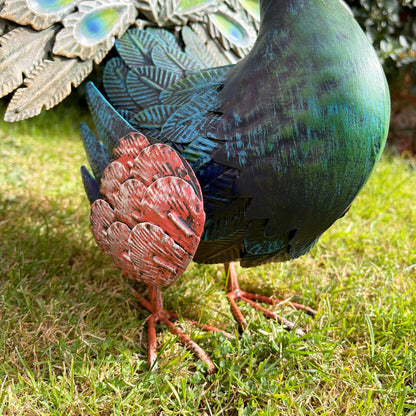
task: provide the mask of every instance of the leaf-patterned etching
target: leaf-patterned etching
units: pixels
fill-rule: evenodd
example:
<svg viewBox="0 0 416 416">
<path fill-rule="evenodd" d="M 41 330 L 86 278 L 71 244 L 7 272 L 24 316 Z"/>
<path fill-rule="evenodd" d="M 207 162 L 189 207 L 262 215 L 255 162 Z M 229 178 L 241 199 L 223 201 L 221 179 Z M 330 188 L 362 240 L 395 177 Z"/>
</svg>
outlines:
<svg viewBox="0 0 416 416">
<path fill-rule="evenodd" d="M 258 28 L 258 0 L 58 0 L 0 0 L 0 96 L 6 95 L 17 89 L 25 81 L 24 77 L 30 75 L 33 82 L 32 71 L 46 59 L 53 60 L 57 56 L 80 59 L 73 61 L 72 71 L 76 72 L 75 63 L 82 65 L 82 61 L 93 60 L 98 65 L 113 46 L 115 37 L 120 37 L 128 27 L 135 26 L 140 33 L 146 27 L 147 36 L 157 38 L 161 35 L 166 36 L 165 42 L 177 49 L 178 28 L 173 29 L 173 25 L 182 25 L 186 30 L 181 33 L 188 50 L 195 58 L 196 67 L 200 68 L 226 65 L 235 63 L 248 52 Z M 164 60 L 167 52 L 178 65 L 178 74 L 182 76 L 184 61 L 178 56 L 178 52 L 162 50 L 155 50 L 151 56 L 144 56 L 152 66 L 154 60 Z M 57 97 L 66 95 L 58 93 L 58 86 L 51 86 L 48 100 L 46 91 L 37 91 L 32 87 L 30 91 L 35 104 L 38 94 L 45 101 L 58 103 Z M 122 98 L 127 103 L 125 116 L 129 121 L 138 110 L 137 93 L 132 100 L 127 89 Z M 39 109 L 25 107 L 17 118 L 15 100 L 7 113 L 6 120 L 20 120 L 25 115 L 38 114 Z M 114 68 L 114 73 L 107 72 L 107 76 L 112 77 L 115 89 L 124 72 L 117 73 L 118 68 Z M 152 26 L 167 26 L 168 30 L 161 32 Z M 125 49 L 123 36 L 120 40 L 118 49 Z M 53 27 L 55 32 L 43 32 L 49 27 Z M 52 70 L 53 66 L 49 64 L 44 67 Z M 55 79 L 54 73 L 50 73 L 50 78 Z M 15 27 L 22 31 L 14 32 Z M 129 60 L 123 56 L 129 66 Z M 140 18 L 136 20 L 138 13 Z"/>
<path fill-rule="evenodd" d="M 190 21 L 201 21 L 205 15 L 216 11 L 221 3 L 216 0 L 172 0 L 163 2 L 164 6 L 161 8 L 160 15 L 160 19 L 163 24 L 170 24 L 183 25 Z"/>
<path fill-rule="evenodd" d="M 58 27 L 52 27 L 42 31 L 36 31 L 30 28 L 20 27 L 11 31 L 0 38 L 0 98 L 13 91 L 21 85 L 23 81 L 23 74 L 29 74 L 32 69 L 43 61 L 47 56 L 52 47 L 54 37 Z"/>
<path fill-rule="evenodd" d="M 130 0 L 109 1 L 99 0 L 82 2 L 78 7 L 79 12 L 67 16 L 63 21 L 65 28 L 58 33 L 53 50 L 53 53 L 71 58 L 78 57 L 85 60 L 94 58 L 95 62 L 99 63 L 104 56 L 113 45 L 116 36 L 121 36 L 134 21 L 138 12 Z"/>
<path fill-rule="evenodd" d="M 11 100 L 4 117 L 5 121 L 19 121 L 39 114 L 42 108 L 50 109 L 71 93 L 71 85 L 77 87 L 92 70 L 92 60 L 81 62 L 77 59 L 69 59 L 61 57 L 56 57 L 52 60 L 46 60 L 33 70 L 24 83 L 26 87 L 18 89 Z"/>
<path fill-rule="evenodd" d="M 61 20 L 75 9 L 76 5 L 82 0 L 55 0 L 51 1 L 39 0 L 6 0 L 3 8 L 0 14 L 0 17 L 11 20 L 22 25 L 30 25 L 35 29 L 39 30 L 44 29 Z"/>
</svg>

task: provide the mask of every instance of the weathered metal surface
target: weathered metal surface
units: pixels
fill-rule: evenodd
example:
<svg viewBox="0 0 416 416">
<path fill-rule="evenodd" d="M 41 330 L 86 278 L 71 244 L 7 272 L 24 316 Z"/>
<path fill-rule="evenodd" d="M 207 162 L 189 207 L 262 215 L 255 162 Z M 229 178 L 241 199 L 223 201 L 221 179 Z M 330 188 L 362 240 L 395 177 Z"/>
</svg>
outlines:
<svg viewBox="0 0 416 416">
<path fill-rule="evenodd" d="M 147 26 L 156 26 L 188 25 L 199 40 L 200 44 L 209 51 L 214 58 L 211 66 L 233 63 L 245 55 L 254 43 L 259 23 L 259 0 L 229 0 L 225 1 L 213 0 L 117 0 L 7 0 L 0 3 L 0 97 L 18 89 L 5 114 L 5 121 L 18 121 L 39 114 L 42 108 L 49 109 L 65 98 L 71 91 L 71 85 L 75 87 L 91 72 L 94 62 L 99 64 L 114 44 L 115 37 L 120 37 L 130 26 L 135 25 L 141 29 Z M 6 32 L 6 24 L 10 21 L 10 28 L 17 24 L 17 32 Z M 49 79 L 48 88 L 43 88 L 44 79 Z M 25 39 L 23 35 L 29 35 L 30 39 Z"/>
<path fill-rule="evenodd" d="M 63 19 L 64 28 L 57 34 L 53 50 L 53 53 L 70 58 L 78 57 L 82 60 L 94 59 L 95 63 L 99 63 L 112 47 L 114 44 L 115 36 L 120 37 L 129 26 L 133 24 L 137 15 L 137 11 L 133 3 L 129 0 L 95 0 L 82 2 L 78 6 L 78 12 L 71 14 Z"/>
<path fill-rule="evenodd" d="M 119 146 L 114 150 L 115 159 L 105 170 L 101 179 L 101 190 L 102 198 L 93 203 L 91 209 L 91 229 L 100 248 L 113 259 L 115 265 L 131 278 L 153 285 L 166 286 L 178 278 L 187 267 L 197 249 L 204 224 L 205 217 L 199 184 L 186 161 L 177 155 L 174 150 L 163 144 L 150 145 L 143 134 L 134 133 L 122 139 Z"/>
<path fill-rule="evenodd" d="M 171 319 L 176 319 L 176 315 L 168 312 L 164 309 L 162 295 L 159 287 L 155 286 L 148 286 L 149 295 L 150 301 L 149 301 L 136 291 L 132 290 L 133 294 L 144 308 L 148 310 L 151 314 L 147 322 L 148 326 L 148 359 L 149 367 L 153 370 L 157 370 L 157 352 L 156 323 L 158 322 L 166 326 L 172 334 L 176 335 L 181 343 L 189 349 L 203 362 L 208 366 L 208 374 L 212 374 L 216 371 L 216 367 L 206 352 L 185 333 L 179 328 L 175 326 Z M 194 321 L 189 321 L 203 330 L 209 331 L 220 332 L 228 338 L 234 338 L 231 334 L 214 327 L 207 325 L 203 325 Z"/>
</svg>

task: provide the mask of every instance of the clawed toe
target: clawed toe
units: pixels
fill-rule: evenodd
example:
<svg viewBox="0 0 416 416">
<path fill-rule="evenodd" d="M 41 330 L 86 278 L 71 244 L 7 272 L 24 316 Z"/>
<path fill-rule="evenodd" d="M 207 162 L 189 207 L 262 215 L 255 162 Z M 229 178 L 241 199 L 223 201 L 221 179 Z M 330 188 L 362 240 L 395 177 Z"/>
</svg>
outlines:
<svg viewBox="0 0 416 416">
<path fill-rule="evenodd" d="M 157 351 L 156 324 L 159 323 L 167 327 L 171 333 L 178 337 L 178 340 L 198 357 L 201 361 L 207 365 L 209 374 L 216 373 L 216 367 L 206 352 L 184 332 L 173 323 L 179 318 L 175 313 L 164 310 L 160 287 L 153 285 L 148 285 L 149 297 L 149 301 L 132 288 L 132 295 L 138 300 L 142 307 L 148 310 L 150 314 L 148 321 L 148 362 L 151 369 L 156 371 L 157 367 Z M 273 319 L 280 323 L 286 330 L 295 331 L 297 336 L 304 336 L 305 332 L 301 329 L 297 328 L 295 324 L 261 305 L 260 303 L 275 305 L 281 302 L 277 300 L 263 295 L 248 292 L 241 290 L 238 284 L 237 277 L 233 263 L 227 263 L 225 266 L 228 279 L 228 288 L 227 297 L 233 314 L 241 329 L 245 329 L 247 324 L 237 302 L 245 302 L 255 309 L 261 312 L 268 318 Z M 195 320 L 187 319 L 188 322 L 205 331 L 215 332 L 219 332 L 227 338 L 235 338 L 232 334 L 218 328 L 209 325 L 203 324 Z M 313 316 L 318 312 L 307 306 L 293 302 L 286 302 L 292 307 L 298 310 L 301 310 L 310 315 Z"/>
<path fill-rule="evenodd" d="M 242 313 L 237 304 L 237 301 L 244 301 L 257 310 L 261 311 L 267 318 L 273 319 L 280 323 L 286 330 L 295 330 L 296 335 L 301 336 L 305 335 L 304 331 L 295 327 L 295 324 L 275 313 L 257 303 L 258 302 L 274 305 L 280 303 L 279 301 L 263 295 L 251 293 L 241 290 L 238 283 L 237 276 L 234 265 L 233 263 L 226 263 L 225 266 L 226 273 L 228 277 L 228 287 L 227 298 L 229 302 L 231 310 L 236 320 L 243 330 L 246 326 L 246 322 Z M 308 306 L 307 306 L 293 302 L 288 302 L 289 305 L 298 310 L 302 310 L 309 315 L 314 316 L 318 312 Z"/>
<path fill-rule="evenodd" d="M 148 285 L 150 301 L 145 298 L 139 293 L 132 288 L 132 294 L 139 301 L 142 306 L 150 312 L 150 316 L 148 320 L 148 360 L 149 366 L 154 372 L 157 368 L 157 362 L 156 364 L 157 354 L 156 324 L 159 323 L 167 327 L 172 334 L 177 336 L 179 341 L 197 356 L 203 362 L 208 366 L 208 374 L 212 374 L 216 372 L 216 367 L 206 352 L 185 333 L 172 322 L 177 319 L 177 315 L 164 309 L 160 288 L 156 286 Z M 205 331 L 218 332 L 228 338 L 235 338 L 232 334 L 218 328 L 209 325 L 203 324 L 193 320 L 187 319 L 187 321 Z"/>
</svg>

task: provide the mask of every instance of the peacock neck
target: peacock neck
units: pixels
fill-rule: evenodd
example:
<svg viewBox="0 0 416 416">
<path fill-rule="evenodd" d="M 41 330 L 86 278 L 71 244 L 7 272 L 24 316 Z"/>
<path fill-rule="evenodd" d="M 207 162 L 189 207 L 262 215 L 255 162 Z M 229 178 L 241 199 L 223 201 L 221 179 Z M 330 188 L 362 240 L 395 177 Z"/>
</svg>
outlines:
<svg viewBox="0 0 416 416">
<path fill-rule="evenodd" d="M 305 3 L 310 3 L 311 0 L 260 0 L 260 22 L 259 37 L 269 34 L 280 27 L 281 23 L 290 20 L 291 16 L 296 16 L 299 10 L 303 7 Z"/>
</svg>

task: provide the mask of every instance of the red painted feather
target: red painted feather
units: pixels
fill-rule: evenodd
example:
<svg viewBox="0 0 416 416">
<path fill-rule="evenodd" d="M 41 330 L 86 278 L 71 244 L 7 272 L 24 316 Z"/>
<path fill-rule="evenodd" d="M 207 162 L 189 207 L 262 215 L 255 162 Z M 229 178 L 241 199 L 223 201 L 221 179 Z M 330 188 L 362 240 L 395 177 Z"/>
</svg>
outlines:
<svg viewBox="0 0 416 416">
<path fill-rule="evenodd" d="M 91 209 L 91 228 L 97 243 L 104 252 L 112 257 L 116 266 L 129 276 L 145 283 L 165 286 L 171 283 L 181 275 L 191 261 L 198 246 L 204 225 L 205 218 L 200 186 L 189 164 L 170 147 L 163 144 L 150 144 L 146 137 L 138 133 L 132 133 L 121 139 L 119 145 L 114 151 L 114 159 L 103 173 L 100 192 L 103 198 L 94 202 Z"/>
</svg>

